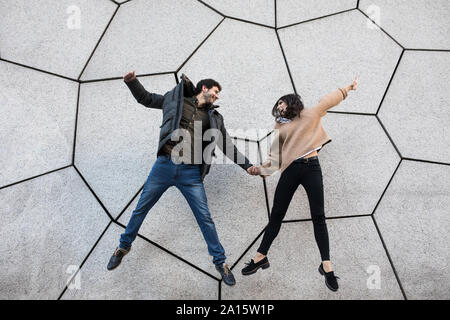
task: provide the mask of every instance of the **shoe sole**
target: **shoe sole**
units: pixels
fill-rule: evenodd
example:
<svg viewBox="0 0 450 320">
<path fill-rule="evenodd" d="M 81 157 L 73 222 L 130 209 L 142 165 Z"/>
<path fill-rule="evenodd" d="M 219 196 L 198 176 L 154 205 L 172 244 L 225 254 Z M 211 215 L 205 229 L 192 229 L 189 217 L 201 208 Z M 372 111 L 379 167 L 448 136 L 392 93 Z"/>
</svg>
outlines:
<svg viewBox="0 0 450 320">
<path fill-rule="evenodd" d="M 247 272 L 242 272 L 243 275 L 250 275 L 256 273 L 258 269 L 263 268 L 261 269 L 266 269 L 270 267 L 270 263 L 268 262 L 264 264 L 255 268 L 254 270 Z"/>
<path fill-rule="evenodd" d="M 233 286 L 237 283 L 236 282 L 230 283 L 225 282 L 222 277 L 223 284 L 224 283 L 229 286 Z"/>
<path fill-rule="evenodd" d="M 328 289 L 329 289 L 334 292 L 338 291 L 338 289 L 335 289 L 328 285 L 327 280 L 326 282 L 326 277 L 325 279 L 325 283 Z M 321 271 L 323 270 L 319 267 L 321 266 L 319 266 L 318 270 L 321 275 L 325 277 L 324 271 Z"/>
<path fill-rule="evenodd" d="M 111 268 L 107 266 L 107 270 L 110 271 L 111 271 L 117 268 L 120 264 L 119 262 L 119 264 Z"/>
</svg>

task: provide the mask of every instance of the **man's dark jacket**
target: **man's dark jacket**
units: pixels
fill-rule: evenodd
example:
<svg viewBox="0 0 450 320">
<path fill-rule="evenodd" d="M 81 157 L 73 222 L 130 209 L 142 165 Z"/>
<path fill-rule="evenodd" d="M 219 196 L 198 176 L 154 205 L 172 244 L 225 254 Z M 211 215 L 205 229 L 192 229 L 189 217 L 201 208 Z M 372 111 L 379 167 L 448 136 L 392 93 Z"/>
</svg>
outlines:
<svg viewBox="0 0 450 320">
<path fill-rule="evenodd" d="M 192 97 L 195 93 L 195 88 L 191 81 L 183 73 L 180 83 L 174 88 L 163 95 L 148 92 L 142 85 L 137 78 L 129 82 L 125 82 L 131 91 L 137 102 L 149 108 L 162 109 L 163 113 L 162 123 L 160 127 L 160 132 L 158 150 L 157 154 L 159 154 L 162 148 L 167 141 L 171 139 L 171 135 L 174 130 L 179 129 L 184 101 L 184 97 Z M 223 142 L 218 144 L 222 149 L 223 153 L 245 170 L 252 166 L 247 158 L 241 154 L 233 143 L 225 128 L 223 117 L 216 109 L 218 105 L 209 105 L 208 110 L 210 128 L 220 130 Z M 212 157 L 214 156 L 215 142 L 215 138 L 211 137 L 214 145 L 211 149 L 211 154 L 204 155 L 207 159 L 202 158 L 201 171 L 201 179 L 203 180 L 210 170 Z M 202 146 L 202 155 L 206 146 L 212 142 L 203 141 Z M 237 163 L 238 159 L 242 163 L 241 164 Z M 224 151 L 228 148 L 228 152 Z"/>
</svg>

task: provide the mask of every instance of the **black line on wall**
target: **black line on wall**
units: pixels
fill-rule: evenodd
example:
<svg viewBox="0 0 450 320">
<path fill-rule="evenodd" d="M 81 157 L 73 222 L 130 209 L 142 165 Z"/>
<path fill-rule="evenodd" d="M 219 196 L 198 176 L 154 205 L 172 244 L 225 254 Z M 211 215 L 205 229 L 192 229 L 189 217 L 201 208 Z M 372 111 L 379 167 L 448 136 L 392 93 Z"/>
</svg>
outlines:
<svg viewBox="0 0 450 320">
<path fill-rule="evenodd" d="M 96 194 L 92 188 L 88 183 L 84 177 L 75 165 L 73 165 L 74 168 L 77 172 L 83 181 L 89 189 L 94 196 L 105 212 L 111 220 L 114 220 L 112 216 L 107 209 L 100 199 Z"/>
<path fill-rule="evenodd" d="M 28 178 L 3 186 L 0 187 L 0 190 L 16 185 L 27 181 L 32 180 L 36 178 L 42 177 L 42 176 L 50 174 L 64 169 L 68 168 L 72 166 L 70 163 L 69 165 L 56 169 Z"/>
<path fill-rule="evenodd" d="M 373 221 L 384 249 L 388 258 L 390 264 L 396 278 L 398 284 L 400 288 L 402 294 L 405 300 L 408 300 L 397 272 L 392 260 L 392 259 L 386 246 L 386 244 L 383 238 L 374 216 L 372 214 L 372 219 Z"/>
<path fill-rule="evenodd" d="M 183 262 L 213 279 L 217 281 L 220 281 L 220 279 L 216 277 L 202 269 L 198 267 L 192 263 L 188 261 L 174 253 L 153 241 L 142 235 L 138 233 L 138 237 L 142 239 L 156 247 Z M 116 224 L 120 226 L 125 229 L 126 228 L 124 225 L 117 221 L 112 221 Z"/>
<path fill-rule="evenodd" d="M 397 165 L 397 166 L 392 175 L 385 188 L 383 192 L 379 198 L 373 210 L 371 215 L 374 215 L 385 194 L 389 187 L 399 168 L 403 160 L 401 159 Z"/>
<path fill-rule="evenodd" d="M 220 15 L 225 18 L 226 16 L 222 13 L 213 7 L 201 0 L 197 0 L 197 1 L 210 9 Z"/>
<path fill-rule="evenodd" d="M 263 27 L 275 30 L 276 28 L 272 26 L 267 25 L 255 22 L 243 19 L 231 16 L 224 16 L 228 19 L 237 21 L 254 25 L 261 27 Z"/>
<path fill-rule="evenodd" d="M 76 144 L 77 134 L 78 117 L 79 113 L 80 97 L 80 90 L 81 85 L 79 82 L 78 84 L 77 101 L 75 117 L 74 132 L 73 146 L 72 155 L 72 165 L 76 164 L 75 163 Z"/>
<path fill-rule="evenodd" d="M 70 283 L 75 276 L 80 272 L 83 266 L 87 260 L 98 244 L 108 229 L 112 222 L 111 220 L 93 246 L 90 250 L 86 257 L 83 260 L 77 271 L 73 276 L 69 282 Z M 68 289 L 68 285 L 66 285 L 64 289 L 57 299 L 58 300 L 60 300 L 67 290 Z"/>
<path fill-rule="evenodd" d="M 376 118 L 380 124 L 385 133 L 389 139 L 391 143 L 395 149 L 400 158 L 403 158 L 402 153 L 401 155 L 400 151 L 394 142 L 389 133 L 380 119 L 377 114 Z"/>
<path fill-rule="evenodd" d="M 278 24 L 277 19 L 277 0 L 274 0 L 274 14 L 275 18 L 274 16 L 275 20 L 275 29 L 277 29 L 277 22 Z"/>
<path fill-rule="evenodd" d="M 401 160 L 410 161 L 419 162 L 431 164 L 442 165 L 446 166 L 450 166 L 450 163 L 447 163 L 435 161 L 429 160 L 420 159 L 405 157 Z"/>
<path fill-rule="evenodd" d="M 399 42 L 386 31 L 373 20 L 364 12 L 359 8 L 357 8 L 357 12 L 358 11 L 361 13 L 375 25 L 392 40 L 399 46 L 403 49 L 405 49 Z"/>
<path fill-rule="evenodd" d="M 216 26 L 207 36 L 197 47 L 182 64 L 177 69 L 175 72 L 178 73 L 183 67 L 191 58 L 199 49 L 217 29 L 222 23 L 225 19 L 224 17 Z"/>
<path fill-rule="evenodd" d="M 426 49 L 410 48 L 406 48 L 403 50 L 407 51 L 411 51 L 428 52 L 450 52 L 450 49 Z"/>
<path fill-rule="evenodd" d="M 79 76 L 78 75 L 78 79 L 79 81 L 94 54 L 96 50 L 104 36 L 106 32 L 114 18 L 120 7 L 119 5 L 118 5 L 115 10 L 107 25 L 104 30 L 97 43 L 90 55 L 88 59 Z"/>
<path fill-rule="evenodd" d="M 275 31 L 278 41 L 282 54 L 288 72 L 295 94 L 297 94 L 297 92 L 293 78 L 289 66 L 284 50 L 278 33 L 278 30 L 275 30 Z"/>
<path fill-rule="evenodd" d="M 118 77 L 102 78 L 86 80 L 80 80 L 79 82 L 83 84 L 87 83 L 100 82 L 106 81 L 123 80 L 123 76 L 116 76 Z M 174 73 L 173 71 L 170 71 L 166 72 L 161 72 L 142 74 L 137 74 L 136 77 L 158 76 L 163 75 L 169 75 Z"/>
<path fill-rule="evenodd" d="M 377 116 L 381 108 L 393 80 L 400 64 L 405 51 L 404 48 L 401 53 L 395 68 L 388 84 L 381 101 L 378 108 L 376 112 L 376 114 Z"/>
<path fill-rule="evenodd" d="M 287 28 L 288 28 L 302 24 L 318 20 L 323 19 L 337 15 L 352 11 L 357 10 L 356 8 L 352 8 L 350 9 L 349 9 L 334 13 L 323 16 L 318 17 L 310 19 L 295 23 L 287 25 L 280 27 L 277 28 L 277 31 L 280 30 Z"/>
<path fill-rule="evenodd" d="M 118 222 L 120 218 L 123 214 L 128 208 L 131 204 L 141 192 L 143 190 L 145 183 L 139 188 L 139 189 L 137 193 L 131 198 L 124 208 L 116 218 L 116 219 L 113 220 L 116 222 Z"/>
<path fill-rule="evenodd" d="M 2 58 L 0 58 L 0 62 L 1 61 L 9 63 L 23 67 L 29 69 L 47 74 L 58 77 L 68 80 L 76 82 L 78 82 L 78 80 L 58 74 L 40 69 L 38 68 L 29 66 L 19 63 L 9 60 Z"/>
</svg>

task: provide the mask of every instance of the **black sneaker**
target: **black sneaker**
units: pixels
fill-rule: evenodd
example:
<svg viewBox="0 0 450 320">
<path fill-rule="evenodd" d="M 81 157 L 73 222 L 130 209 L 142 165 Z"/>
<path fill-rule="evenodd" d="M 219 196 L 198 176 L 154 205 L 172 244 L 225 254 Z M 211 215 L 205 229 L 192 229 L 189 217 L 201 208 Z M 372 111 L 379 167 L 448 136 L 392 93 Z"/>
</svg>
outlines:
<svg viewBox="0 0 450 320">
<path fill-rule="evenodd" d="M 230 267 L 226 264 L 222 264 L 220 265 L 216 265 L 216 268 L 219 273 L 220 273 L 225 284 L 231 286 L 235 285 L 236 282 L 234 276 L 229 268 Z"/>
<path fill-rule="evenodd" d="M 107 266 L 108 271 L 109 270 L 112 270 L 119 266 L 123 257 L 129 252 L 131 248 L 127 250 L 117 247 L 114 253 L 111 257 Z"/>
<path fill-rule="evenodd" d="M 242 274 L 245 275 L 250 275 L 256 273 L 259 268 L 265 269 L 269 268 L 270 264 L 267 257 L 265 257 L 257 263 L 256 264 L 252 258 L 249 263 L 245 263 L 246 265 L 247 266 L 242 269 Z"/>
<path fill-rule="evenodd" d="M 339 288 L 337 280 L 340 277 L 335 276 L 333 271 L 329 272 L 328 273 L 324 271 L 322 263 L 321 263 L 318 269 L 320 274 L 325 276 L 325 282 L 327 287 L 332 291 L 336 292 L 338 289 Z"/>
</svg>

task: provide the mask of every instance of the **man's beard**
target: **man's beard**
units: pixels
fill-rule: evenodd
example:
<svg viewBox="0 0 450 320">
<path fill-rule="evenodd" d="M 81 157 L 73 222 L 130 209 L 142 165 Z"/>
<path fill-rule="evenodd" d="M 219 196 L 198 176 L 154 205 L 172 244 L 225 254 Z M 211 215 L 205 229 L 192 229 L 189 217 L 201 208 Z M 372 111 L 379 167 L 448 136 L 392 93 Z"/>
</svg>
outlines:
<svg viewBox="0 0 450 320">
<path fill-rule="evenodd" d="M 210 94 L 205 94 L 204 97 L 205 102 L 204 107 L 208 108 L 212 106 L 213 102 L 213 100 L 214 100 L 212 95 Z"/>
</svg>

